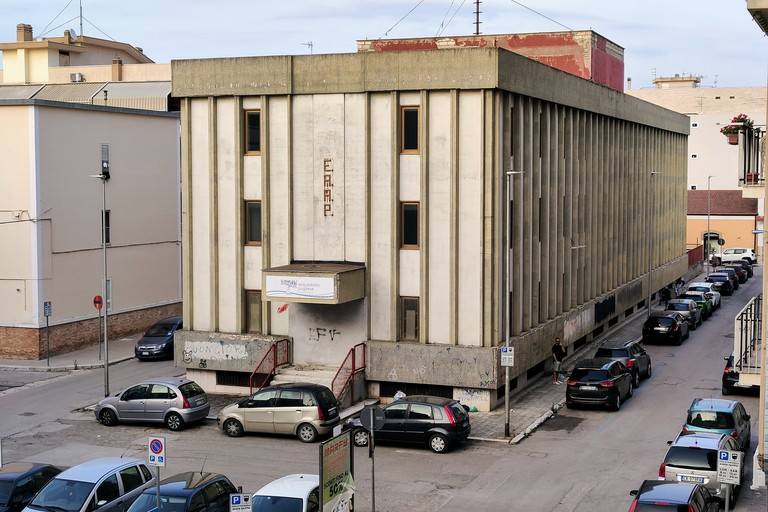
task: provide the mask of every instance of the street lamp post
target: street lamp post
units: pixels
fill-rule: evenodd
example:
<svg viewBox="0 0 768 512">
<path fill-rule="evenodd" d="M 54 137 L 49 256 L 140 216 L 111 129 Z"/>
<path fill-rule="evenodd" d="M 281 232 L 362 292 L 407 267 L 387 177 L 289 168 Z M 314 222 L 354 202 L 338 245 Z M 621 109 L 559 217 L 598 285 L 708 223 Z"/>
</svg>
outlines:
<svg viewBox="0 0 768 512">
<path fill-rule="evenodd" d="M 705 256 L 706 272 L 706 276 L 709 277 L 710 269 L 710 259 L 709 261 L 711 246 L 711 231 L 710 224 L 711 202 L 711 179 L 713 175 L 708 175 L 707 204 L 707 232 L 705 242 L 706 251 Z"/>
<path fill-rule="evenodd" d="M 96 175 L 89 175 L 89 177 L 101 179 L 102 183 L 102 234 L 103 279 L 102 286 L 102 295 L 104 303 L 103 335 L 104 341 L 104 391 L 105 397 L 110 395 L 109 382 L 108 336 L 108 311 L 110 301 L 108 297 L 108 288 L 107 283 L 108 279 L 107 256 L 107 239 L 106 196 L 106 182 L 109 178 L 109 174 L 106 169 L 102 174 Z"/>
<path fill-rule="evenodd" d="M 510 272 L 511 230 L 510 183 L 512 175 L 519 174 L 523 174 L 524 171 L 507 171 L 505 177 L 505 204 L 506 208 L 505 237 L 505 265 L 504 308 L 505 313 L 504 326 L 504 332 L 505 346 L 509 351 L 510 341 Z M 504 432 L 505 437 L 510 437 L 510 409 L 509 404 L 510 382 L 510 376 L 509 365 L 505 365 L 505 423 Z"/>
<path fill-rule="evenodd" d="M 651 312 L 652 284 L 652 274 L 653 248 L 652 233 L 654 193 L 652 182 L 655 175 L 658 174 L 658 171 L 651 171 L 648 182 L 649 208 L 647 233 L 649 249 L 648 252 L 648 315 L 650 318 Z"/>
</svg>

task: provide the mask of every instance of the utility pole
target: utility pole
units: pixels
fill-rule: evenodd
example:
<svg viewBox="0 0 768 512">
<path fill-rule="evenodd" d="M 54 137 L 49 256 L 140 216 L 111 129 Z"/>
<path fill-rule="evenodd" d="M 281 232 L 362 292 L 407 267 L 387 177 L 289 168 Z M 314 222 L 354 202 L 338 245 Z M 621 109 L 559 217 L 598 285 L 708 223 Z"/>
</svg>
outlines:
<svg viewBox="0 0 768 512">
<path fill-rule="evenodd" d="M 480 31 L 480 23 L 481 25 L 480 16 L 481 13 L 480 8 L 481 0 L 475 0 L 476 9 L 475 12 L 476 19 L 475 22 L 475 36 L 479 36 L 481 32 Z"/>
</svg>

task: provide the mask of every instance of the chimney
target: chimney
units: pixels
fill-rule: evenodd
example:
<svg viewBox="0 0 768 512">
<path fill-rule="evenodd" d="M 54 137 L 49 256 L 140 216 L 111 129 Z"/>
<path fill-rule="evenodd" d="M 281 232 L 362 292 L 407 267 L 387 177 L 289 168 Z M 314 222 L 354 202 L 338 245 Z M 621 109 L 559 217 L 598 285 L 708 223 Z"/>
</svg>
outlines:
<svg viewBox="0 0 768 512">
<path fill-rule="evenodd" d="M 627 83 L 626 90 L 631 90 L 632 88 L 632 81 L 631 77 L 628 77 L 627 79 Z"/>
<path fill-rule="evenodd" d="M 18 24 L 16 28 L 17 28 L 17 42 L 33 41 L 32 26 L 27 24 Z"/>
<path fill-rule="evenodd" d="M 112 72 L 112 81 L 117 82 L 122 81 L 122 64 L 123 66 L 122 60 L 118 57 L 113 57 L 112 62 L 112 66 L 111 70 Z"/>
</svg>

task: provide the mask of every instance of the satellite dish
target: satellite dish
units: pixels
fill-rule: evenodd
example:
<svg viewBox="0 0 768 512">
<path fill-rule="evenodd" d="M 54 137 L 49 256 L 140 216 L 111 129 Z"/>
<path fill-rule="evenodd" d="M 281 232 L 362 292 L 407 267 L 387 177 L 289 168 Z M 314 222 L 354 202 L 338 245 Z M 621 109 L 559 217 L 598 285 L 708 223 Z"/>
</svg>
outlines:
<svg viewBox="0 0 768 512">
<path fill-rule="evenodd" d="M 75 30 L 70 28 L 69 31 L 70 35 L 73 39 L 77 39 L 78 37 L 77 32 L 76 34 Z"/>
</svg>

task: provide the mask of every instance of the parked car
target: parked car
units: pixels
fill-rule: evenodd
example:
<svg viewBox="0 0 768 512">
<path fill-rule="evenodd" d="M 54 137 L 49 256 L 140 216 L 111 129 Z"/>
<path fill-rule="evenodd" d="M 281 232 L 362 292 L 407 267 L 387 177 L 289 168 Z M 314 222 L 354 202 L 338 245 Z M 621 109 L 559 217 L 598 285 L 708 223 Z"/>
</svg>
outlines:
<svg viewBox="0 0 768 512">
<path fill-rule="evenodd" d="M 622 403 L 633 396 L 632 373 L 622 362 L 616 360 L 603 358 L 582 359 L 576 363 L 567 381 L 566 396 L 566 407 L 571 408 L 577 405 L 600 405 L 618 411 Z"/>
<path fill-rule="evenodd" d="M 229 512 L 229 495 L 239 491 L 226 476 L 215 473 L 193 471 L 180 473 L 164 479 L 160 482 L 159 489 L 155 487 L 145 490 L 131 505 L 126 512 L 149 512 L 157 507 L 159 491 L 159 512 Z"/>
<path fill-rule="evenodd" d="M 681 299 L 689 299 L 693 300 L 700 311 L 702 320 L 706 320 L 713 314 L 714 304 L 711 298 L 709 297 L 707 292 L 689 290 L 682 293 L 679 297 Z"/>
<path fill-rule="evenodd" d="M 319 436 L 329 434 L 339 422 L 340 405 L 331 390 L 323 385 L 311 383 L 285 383 L 266 387 L 250 396 L 223 408 L 217 418 L 218 425 L 229 437 L 238 437 L 248 432 L 287 434 L 294 435 L 304 442 L 315 442 Z"/>
<path fill-rule="evenodd" d="M 738 276 L 733 268 L 727 267 L 716 267 L 716 273 L 726 273 L 729 277 L 734 291 L 739 289 L 740 285 Z"/>
<path fill-rule="evenodd" d="M 751 264 L 757 264 L 757 258 L 753 249 L 749 248 L 729 248 L 724 250 L 723 250 L 721 254 L 716 253 L 711 256 L 710 260 L 715 264 L 725 263 L 734 261 L 743 260 L 747 261 Z"/>
<path fill-rule="evenodd" d="M 174 359 L 174 333 L 183 327 L 182 316 L 176 316 L 161 320 L 152 325 L 136 343 L 134 351 L 136 358 L 140 360 L 159 359 Z"/>
<path fill-rule="evenodd" d="M 716 288 L 714 283 L 708 282 L 691 282 L 686 291 L 697 291 L 705 293 L 710 295 L 711 300 L 713 301 L 714 309 L 718 309 L 721 305 L 721 294 Z"/>
<path fill-rule="evenodd" d="M 747 272 L 747 279 L 753 277 L 753 268 L 751 263 L 750 263 L 746 260 L 737 260 L 739 261 L 734 261 L 730 264 L 741 265 L 743 269 Z"/>
<path fill-rule="evenodd" d="M 759 393 L 760 389 L 760 384 L 746 384 L 741 381 L 739 372 L 734 363 L 734 357 L 733 353 L 731 355 L 724 358 L 726 362 L 722 378 L 722 386 L 721 391 L 724 396 L 731 394 L 737 390 L 749 391 L 755 393 Z"/>
<path fill-rule="evenodd" d="M 632 381 L 635 388 L 639 387 L 641 377 L 649 378 L 652 374 L 652 367 L 651 358 L 639 341 L 635 340 L 608 340 L 601 343 L 595 354 L 595 358 L 607 358 L 620 361 L 632 372 Z"/>
<path fill-rule="evenodd" d="M 706 281 L 714 284 L 715 288 L 724 296 L 729 296 L 733 294 L 733 286 L 731 281 L 730 276 L 724 273 L 715 272 L 710 274 L 706 277 Z"/>
<path fill-rule="evenodd" d="M 252 512 L 319 512 L 320 508 L 319 476 L 312 474 L 292 474 L 275 480 L 259 489 L 251 498 Z"/>
<path fill-rule="evenodd" d="M 691 330 L 696 330 L 698 326 L 702 323 L 702 314 L 700 308 L 693 299 L 685 298 L 678 298 L 676 299 L 669 299 L 665 308 L 666 311 L 675 311 L 680 313 L 687 321 Z"/>
<path fill-rule="evenodd" d="M 719 502 L 704 486 L 697 484 L 651 480 L 645 480 L 639 489 L 629 492 L 635 498 L 629 510 L 631 512 L 716 512 L 720 510 Z"/>
<path fill-rule="evenodd" d="M 751 438 L 751 431 L 750 416 L 746 411 L 742 403 L 734 400 L 705 398 L 697 398 L 692 401 L 687 414 L 686 422 L 681 430 L 688 432 L 714 432 L 731 436 L 739 445 L 739 450 L 746 452 L 750 446 Z"/>
<path fill-rule="evenodd" d="M 72 467 L 54 476 L 35 496 L 23 512 L 91 512 L 97 509 L 101 512 L 124 512 L 144 490 L 153 488 L 157 480 L 142 460 L 131 458 L 104 457 L 91 460 Z"/>
<path fill-rule="evenodd" d="M 95 417 L 106 426 L 113 426 L 120 422 L 140 422 L 163 423 L 171 430 L 177 431 L 183 429 L 188 424 L 203 420 L 207 417 L 210 407 L 206 393 L 197 383 L 184 377 L 167 377 L 142 381 L 100 401 L 95 408 Z"/>
<path fill-rule="evenodd" d="M 689 335 L 689 325 L 687 321 L 679 312 L 669 311 L 661 311 L 657 312 L 652 312 L 643 324 L 642 333 L 642 338 L 643 342 L 659 341 L 671 342 L 679 346 Z"/>
<path fill-rule="evenodd" d="M 669 447 L 659 468 L 658 476 L 660 480 L 689 483 L 697 483 L 705 486 L 713 496 L 724 502 L 727 488 L 729 488 L 730 506 L 733 507 L 744 475 L 745 464 L 741 465 L 742 469 L 738 484 L 730 484 L 722 483 L 717 480 L 717 463 L 720 450 L 739 451 L 738 443 L 730 436 L 722 434 L 706 432 L 681 432 L 674 441 L 669 441 Z"/>
<path fill-rule="evenodd" d="M 471 428 L 469 416 L 463 406 L 454 399 L 424 395 L 414 395 L 401 398 L 383 407 L 383 411 L 385 419 L 383 427 L 375 432 L 375 441 L 426 444 L 435 453 L 442 453 L 468 438 Z M 341 427 L 344 431 L 351 430 L 354 443 L 358 446 L 367 446 L 369 441 L 369 433 L 362 425 L 359 416 L 350 419 Z"/>
<path fill-rule="evenodd" d="M 0 512 L 21 512 L 29 503 L 38 491 L 50 480 L 61 472 L 60 468 L 48 464 L 24 462 L 11 462 L 0 466 Z"/>
<path fill-rule="evenodd" d="M 748 280 L 748 276 L 746 270 L 739 264 L 734 263 L 732 264 L 724 265 L 720 268 L 730 269 L 734 270 L 738 279 L 739 284 L 743 284 Z"/>
</svg>

